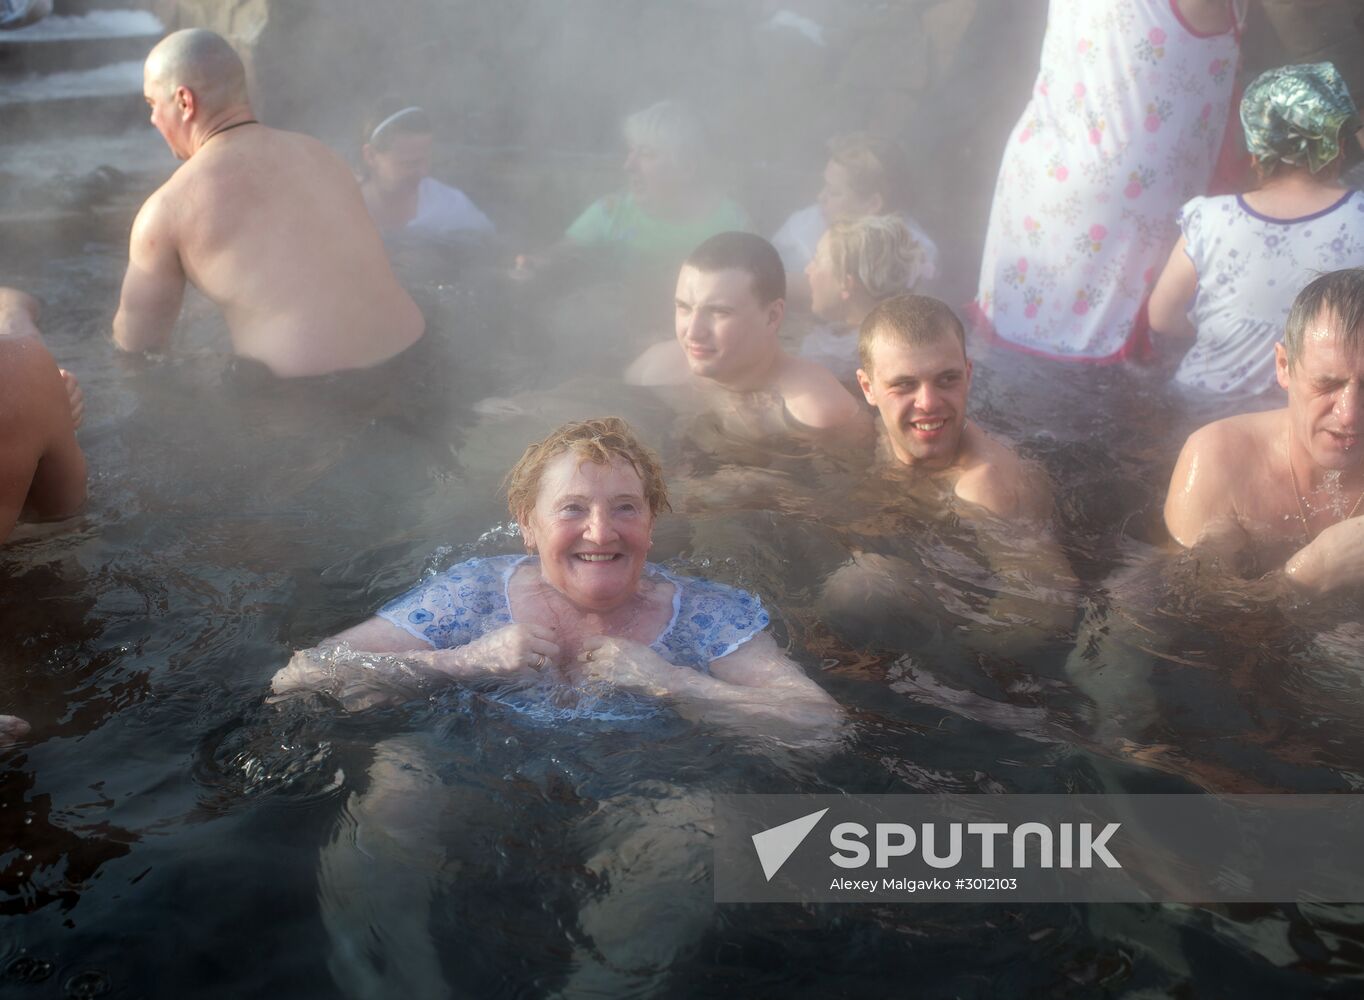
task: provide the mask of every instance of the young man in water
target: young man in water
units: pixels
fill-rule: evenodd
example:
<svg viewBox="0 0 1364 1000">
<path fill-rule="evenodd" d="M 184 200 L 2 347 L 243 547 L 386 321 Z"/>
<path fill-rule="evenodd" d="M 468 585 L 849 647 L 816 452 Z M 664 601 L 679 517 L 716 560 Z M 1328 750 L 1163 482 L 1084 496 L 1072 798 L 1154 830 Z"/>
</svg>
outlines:
<svg viewBox="0 0 1364 1000">
<path fill-rule="evenodd" d="M 86 462 L 74 434 L 84 406 L 78 385 L 59 368 L 42 342 L 36 323 L 38 312 L 37 301 L 17 290 L 0 287 L 0 543 L 4 542 L 22 513 L 44 518 L 62 518 L 76 513 L 86 500 Z M 0 714 L 0 747 L 26 734 L 30 727 L 16 716 Z"/>
<path fill-rule="evenodd" d="M 340 157 L 310 137 L 265 127 L 253 118 L 242 61 L 222 37 L 200 28 L 167 35 L 151 52 L 144 67 L 144 92 L 153 123 L 183 165 L 142 207 L 133 225 L 129 264 L 114 325 L 114 343 L 126 351 L 163 350 L 170 343 L 188 279 L 223 309 L 236 355 L 263 363 L 276 377 L 297 377 L 373 367 L 413 346 L 424 334 L 424 317 L 394 276 L 353 175 Z"/>
<path fill-rule="evenodd" d="M 858 338 L 862 366 L 856 376 L 868 403 L 879 412 L 883 433 L 880 450 L 882 462 L 927 475 L 953 491 L 956 497 L 997 517 L 1023 521 L 1045 521 L 1051 518 L 1052 502 L 1046 479 L 1005 445 L 987 436 L 966 414 L 973 365 L 965 353 L 965 333 L 961 322 L 946 304 L 927 296 L 903 295 L 882 302 L 865 318 Z"/>
<path fill-rule="evenodd" d="M 908 519 L 854 526 L 853 558 L 829 576 L 824 589 L 823 615 L 841 631 L 896 647 L 911 646 L 946 624 L 960 627 L 959 641 L 972 647 L 1012 653 L 1069 627 L 1073 618 L 1073 576 L 1068 563 L 1051 536 L 1052 501 L 1046 476 L 966 418 L 973 366 L 965 353 L 965 330 L 949 306 L 931 297 L 906 294 L 882 301 L 860 327 L 858 381 L 868 403 L 879 412 L 882 431 L 876 470 L 854 493 L 865 494 L 873 511 L 894 510 L 900 496 Z M 978 552 L 974 567 L 953 558 L 944 562 L 941 543 L 924 538 L 915 516 L 942 525 L 933 534 L 958 530 L 943 514 L 952 509 L 965 525 L 963 552 Z M 992 590 L 987 617 L 1008 627 L 980 628 L 978 618 L 963 622 L 941 594 L 960 590 L 963 605 L 971 588 Z M 928 575 L 937 578 L 932 587 L 921 585 Z M 1000 588 L 1000 579 L 1015 581 Z"/>
<path fill-rule="evenodd" d="M 1173 539 L 1185 548 L 1225 562 L 1243 576 L 1279 573 L 1296 589 L 1316 596 L 1364 582 L 1364 431 L 1364 268 L 1336 271 L 1313 280 L 1297 296 L 1286 323 L 1283 341 L 1275 346 L 1277 379 L 1289 396 L 1285 408 L 1222 419 L 1191 434 L 1176 464 L 1164 510 L 1165 523 Z"/>
<path fill-rule="evenodd" d="M 751 233 L 726 232 L 707 239 L 691 253 L 678 274 L 675 303 L 675 339 L 652 346 L 626 370 L 626 382 L 646 386 L 690 386 L 719 420 L 723 434 L 752 442 L 788 436 L 835 448 L 863 442 L 869 435 L 870 421 L 852 396 L 825 367 L 788 354 L 777 337 L 785 314 L 786 276 L 779 255 L 768 241 Z"/>
</svg>

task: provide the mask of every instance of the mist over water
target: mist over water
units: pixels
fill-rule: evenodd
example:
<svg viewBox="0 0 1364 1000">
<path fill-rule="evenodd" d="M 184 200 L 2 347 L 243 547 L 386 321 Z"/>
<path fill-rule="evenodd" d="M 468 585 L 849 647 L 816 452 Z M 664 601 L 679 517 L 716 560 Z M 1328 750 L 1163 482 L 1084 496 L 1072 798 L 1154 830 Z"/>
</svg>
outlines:
<svg viewBox="0 0 1364 1000">
<path fill-rule="evenodd" d="M 944 250 L 939 295 L 958 306 L 972 294 L 999 151 L 1032 83 L 1046 3 L 917 4 L 541 3 L 424 5 L 425 18 L 359 4 L 329 15 L 274 6 L 253 63 L 261 114 L 353 153 L 362 103 L 381 89 L 414 96 L 441 120 L 435 175 L 464 189 L 498 223 L 499 237 L 471 245 L 392 244 L 394 267 L 420 304 L 450 374 L 446 409 L 431 421 L 335 382 L 306 388 L 264 382 L 226 356 L 227 328 L 213 306 L 191 291 L 169 357 L 117 358 L 107 336 L 127 255 L 122 231 L 27 223 L 0 247 L 0 280 L 43 297 L 45 339 L 86 388 L 90 506 L 69 525 L 22 527 L 0 552 L 0 705 L 32 722 L 35 738 L 0 751 L 0 981 L 21 996 L 73 995 L 71 983 L 109 983 L 112 995 L 337 996 L 328 957 L 340 934 L 398 936 L 390 922 L 429 887 L 430 918 L 398 928 L 436 955 L 391 946 L 399 968 L 439 972 L 453 991 L 483 996 L 574 994 L 584 942 L 611 929 L 598 909 L 639 818 L 664 815 L 682 876 L 704 886 L 707 796 L 722 792 L 1358 791 L 1358 610 L 1325 605 L 1268 615 L 1246 595 L 1196 600 L 1173 568 L 1142 569 L 1163 540 L 1160 509 L 1174 456 L 1190 430 L 1230 411 L 1119 369 L 1075 370 L 985 353 L 977 358 L 972 417 L 1047 469 L 1057 498 L 1060 544 L 1086 589 L 1084 613 L 1110 601 L 1109 581 L 1136 567 L 1156 606 L 1091 639 L 1104 663 L 1134 663 L 1151 633 L 1178 638 L 1147 668 L 1160 723 L 1134 748 L 1102 741 L 1066 663 L 1081 636 L 1081 614 L 1019 653 L 1000 653 L 987 639 L 1006 632 L 990 603 L 1001 589 L 1036 611 L 1060 602 L 1029 574 L 991 578 L 972 529 L 926 497 L 851 482 L 842 464 L 768 457 L 765 471 L 795 487 L 763 510 L 702 496 L 660 526 L 655 557 L 677 570 L 752 588 L 773 613 L 779 641 L 851 714 L 851 734 L 833 751 L 810 751 L 762 731 L 735 732 L 605 696 L 564 703 L 546 690 L 491 686 L 419 692 L 408 707 L 348 715 L 330 703 L 267 705 L 268 680 L 292 652 L 359 620 L 418 580 L 467 558 L 518 551 L 496 484 L 527 443 L 568 419 L 619 412 L 679 470 L 724 468 L 695 445 L 696 420 L 617 380 L 637 350 L 672 333 L 672 269 L 621 271 L 603 260 L 527 282 L 511 275 L 513 255 L 549 246 L 586 203 L 621 186 L 619 117 L 661 98 L 686 98 L 707 114 L 720 174 L 765 234 L 815 197 L 829 136 L 871 126 L 901 138 L 918 177 L 912 211 Z M 1358 979 L 1358 927 L 1350 908 L 925 907 L 705 909 L 696 926 L 663 929 L 681 942 L 653 994 L 882 993 L 915 981 L 927 996 L 1089 996 L 1098 991 L 1313 995 Z M 820 584 L 874 528 L 897 539 L 893 554 L 916 568 L 917 611 L 878 636 L 847 636 L 821 613 Z M 369 821 L 355 804 L 373 769 L 415 762 L 409 798 L 437 801 L 423 855 L 399 835 L 359 843 L 373 861 L 349 870 L 337 849 Z M 911 11 L 971 7 L 955 46 L 900 34 Z M 147 126 L 145 174 L 128 167 L 130 203 L 170 155 Z M 372 912 L 358 906 L 393 871 L 420 875 Z M 92 12 L 109 34 L 146 27 L 139 13 Z M 55 40 L 71 27 L 56 17 L 39 26 Z"/>
</svg>

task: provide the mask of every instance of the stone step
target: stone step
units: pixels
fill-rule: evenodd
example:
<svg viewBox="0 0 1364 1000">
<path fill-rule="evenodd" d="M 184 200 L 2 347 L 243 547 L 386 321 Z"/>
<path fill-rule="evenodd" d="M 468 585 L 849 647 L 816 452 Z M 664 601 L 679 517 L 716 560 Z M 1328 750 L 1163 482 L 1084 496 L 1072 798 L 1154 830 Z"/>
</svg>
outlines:
<svg viewBox="0 0 1364 1000">
<path fill-rule="evenodd" d="M 119 9 L 93 12 L 78 16 L 53 16 L 23 29 L 0 34 L 0 78 L 90 69 L 112 63 L 143 59 L 164 32 L 164 27 L 154 15 L 146 11 Z"/>
<path fill-rule="evenodd" d="M 158 5 L 156 0 L 54 0 L 54 16 L 76 16 L 97 11 L 135 7 L 142 9 L 155 9 Z M 163 2 L 159 4 L 162 9 L 166 9 L 167 4 Z"/>
<path fill-rule="evenodd" d="M 142 63 L 140 59 L 111 64 L 92 69 L 36 75 L 32 74 L 12 79 L 0 77 L 0 133 L 7 143 L 25 141 L 51 133 L 55 128 L 70 134 L 90 133 L 103 134 L 126 131 L 148 114 L 142 94 Z"/>
</svg>

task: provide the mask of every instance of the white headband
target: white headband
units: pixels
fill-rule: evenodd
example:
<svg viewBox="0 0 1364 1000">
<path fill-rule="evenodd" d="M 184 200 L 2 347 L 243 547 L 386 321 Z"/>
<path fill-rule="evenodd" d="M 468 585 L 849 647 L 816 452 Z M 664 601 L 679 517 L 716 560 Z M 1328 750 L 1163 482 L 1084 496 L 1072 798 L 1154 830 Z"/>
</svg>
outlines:
<svg viewBox="0 0 1364 1000">
<path fill-rule="evenodd" d="M 373 144 L 377 139 L 382 131 L 400 119 L 413 113 L 424 113 L 422 108 L 418 106 L 410 106 L 393 113 L 382 121 L 372 130 L 368 143 Z"/>
</svg>

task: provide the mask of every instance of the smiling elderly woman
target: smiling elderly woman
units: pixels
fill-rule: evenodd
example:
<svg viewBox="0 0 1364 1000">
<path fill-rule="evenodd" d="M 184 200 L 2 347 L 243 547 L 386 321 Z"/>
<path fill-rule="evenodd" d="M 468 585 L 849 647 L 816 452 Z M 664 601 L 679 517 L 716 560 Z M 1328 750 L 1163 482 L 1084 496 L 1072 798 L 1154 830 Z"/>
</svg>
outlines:
<svg viewBox="0 0 1364 1000">
<path fill-rule="evenodd" d="M 376 673 L 419 679 L 456 680 L 542 672 L 570 685 L 597 680 L 650 696 L 671 699 L 688 715 L 699 706 L 730 709 L 730 715 L 774 717 L 801 725 L 827 726 L 841 718 L 837 704 L 784 655 L 764 630 L 770 618 L 754 595 L 722 584 L 674 574 L 646 560 L 657 515 L 669 507 L 658 461 L 618 417 L 569 423 L 528 449 L 506 479 L 508 502 L 529 555 L 474 559 L 457 565 L 383 606 L 375 617 L 294 658 L 272 681 L 277 695 L 310 688 L 337 695 L 349 708 L 370 703 Z"/>
</svg>

